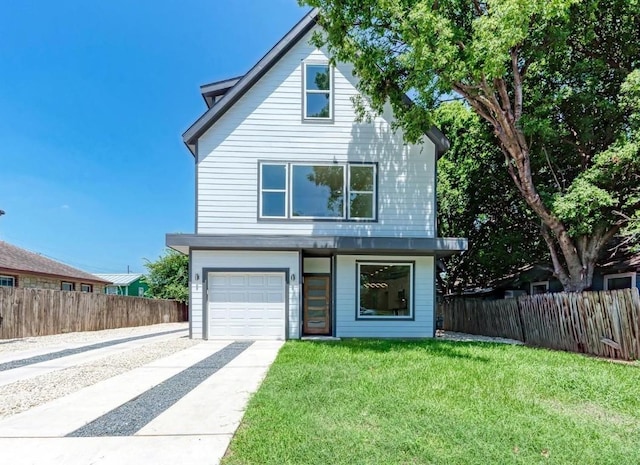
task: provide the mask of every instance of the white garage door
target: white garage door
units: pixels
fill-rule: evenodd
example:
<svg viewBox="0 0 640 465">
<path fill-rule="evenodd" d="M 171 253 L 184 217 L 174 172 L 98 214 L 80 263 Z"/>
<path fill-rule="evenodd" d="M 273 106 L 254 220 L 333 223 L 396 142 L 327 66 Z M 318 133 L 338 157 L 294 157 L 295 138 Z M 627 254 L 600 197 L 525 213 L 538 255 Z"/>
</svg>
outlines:
<svg viewBox="0 0 640 465">
<path fill-rule="evenodd" d="M 209 324 L 208 339 L 285 339 L 285 273 L 249 272 L 211 272 L 208 276 L 208 314 Z"/>
</svg>

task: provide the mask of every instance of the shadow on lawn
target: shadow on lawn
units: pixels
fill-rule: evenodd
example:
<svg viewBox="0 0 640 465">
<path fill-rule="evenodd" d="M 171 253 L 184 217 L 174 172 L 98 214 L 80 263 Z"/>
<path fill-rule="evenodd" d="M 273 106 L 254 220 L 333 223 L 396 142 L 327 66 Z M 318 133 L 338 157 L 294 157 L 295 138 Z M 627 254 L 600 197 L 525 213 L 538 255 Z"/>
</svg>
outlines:
<svg viewBox="0 0 640 465">
<path fill-rule="evenodd" d="M 306 343 L 317 344 L 328 344 L 336 346 L 354 353 L 376 352 L 381 353 L 404 352 L 413 352 L 420 355 L 454 358 L 472 360 L 484 362 L 491 362 L 490 358 L 472 353 L 473 348 L 478 347 L 490 348 L 498 344 L 479 342 L 472 342 L 463 344 L 453 341 L 423 340 L 398 340 L 354 339 L 346 339 L 341 341 L 306 341 Z"/>
</svg>

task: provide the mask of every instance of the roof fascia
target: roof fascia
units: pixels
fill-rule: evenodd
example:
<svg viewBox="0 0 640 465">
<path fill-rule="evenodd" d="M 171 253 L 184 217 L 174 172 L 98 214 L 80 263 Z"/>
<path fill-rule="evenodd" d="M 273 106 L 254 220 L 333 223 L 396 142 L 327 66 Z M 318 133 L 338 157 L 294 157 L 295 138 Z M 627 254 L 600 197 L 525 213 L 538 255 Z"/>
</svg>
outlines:
<svg viewBox="0 0 640 465">
<path fill-rule="evenodd" d="M 207 110 L 183 135 L 183 140 L 193 155 L 195 155 L 195 141 L 207 130 L 229 109 L 269 70 L 306 34 L 315 26 L 319 11 L 316 7 L 299 22 L 245 75 L 230 89 L 218 103 Z"/>
<path fill-rule="evenodd" d="M 206 103 L 208 108 L 210 108 L 214 105 L 216 97 L 226 94 L 232 87 L 236 85 L 243 76 L 239 76 L 227 79 L 207 84 L 200 86 L 201 94 Z"/>
</svg>

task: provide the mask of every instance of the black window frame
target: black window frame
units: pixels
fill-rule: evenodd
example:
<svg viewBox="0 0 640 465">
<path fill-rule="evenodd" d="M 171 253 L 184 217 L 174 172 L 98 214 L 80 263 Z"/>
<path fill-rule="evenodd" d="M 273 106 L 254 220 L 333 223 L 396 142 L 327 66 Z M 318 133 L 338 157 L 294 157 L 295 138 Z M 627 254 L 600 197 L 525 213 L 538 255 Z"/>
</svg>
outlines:
<svg viewBox="0 0 640 465">
<path fill-rule="evenodd" d="M 356 321 L 415 321 L 416 305 L 415 301 L 416 289 L 416 262 L 407 260 L 393 260 L 389 261 L 383 260 L 356 260 L 355 267 L 355 317 Z M 386 315 L 381 316 L 375 315 L 363 315 L 361 312 L 361 276 L 360 267 L 363 265 L 397 266 L 410 266 L 409 283 L 411 287 L 410 291 L 404 290 L 408 298 L 408 303 L 409 315 L 398 315 L 394 316 Z"/>
</svg>

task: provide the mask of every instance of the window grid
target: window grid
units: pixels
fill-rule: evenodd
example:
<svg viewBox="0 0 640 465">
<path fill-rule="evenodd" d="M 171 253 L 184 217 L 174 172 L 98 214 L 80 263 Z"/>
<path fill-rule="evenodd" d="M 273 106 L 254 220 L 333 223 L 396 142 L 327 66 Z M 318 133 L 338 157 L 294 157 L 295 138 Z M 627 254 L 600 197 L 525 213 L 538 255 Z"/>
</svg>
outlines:
<svg viewBox="0 0 640 465">
<path fill-rule="evenodd" d="M 343 163 L 339 164 L 333 163 L 294 163 L 288 162 L 280 163 L 268 162 L 266 163 L 260 163 L 259 174 L 259 206 L 258 217 L 262 219 L 289 219 L 302 220 L 317 219 L 340 220 L 375 220 L 377 208 L 377 166 L 373 163 L 364 163 L 360 164 L 352 163 Z M 343 199 L 343 213 L 341 217 L 324 217 L 302 216 L 294 216 L 292 210 L 293 197 L 292 186 L 293 166 L 341 166 L 345 168 L 343 175 L 343 187 L 342 191 Z M 354 190 L 350 190 L 350 173 L 352 167 L 369 167 L 372 171 L 372 191 Z M 263 170 L 265 166 L 282 166 L 285 170 L 285 189 L 273 189 L 263 188 Z M 350 214 L 351 194 L 368 194 L 372 195 L 372 203 L 371 216 L 365 217 L 354 217 Z M 283 193 L 285 197 L 285 216 L 264 215 L 264 193 Z"/>
</svg>

